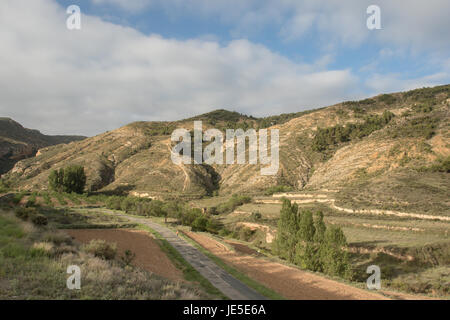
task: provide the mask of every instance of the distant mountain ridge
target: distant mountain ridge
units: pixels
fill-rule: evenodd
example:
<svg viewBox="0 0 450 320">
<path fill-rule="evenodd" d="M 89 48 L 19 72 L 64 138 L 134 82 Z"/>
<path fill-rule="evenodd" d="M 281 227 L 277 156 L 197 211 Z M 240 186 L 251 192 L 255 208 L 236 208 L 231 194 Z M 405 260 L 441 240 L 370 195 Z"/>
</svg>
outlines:
<svg viewBox="0 0 450 320">
<path fill-rule="evenodd" d="M 24 128 L 21 124 L 8 117 L 0 117 L 0 175 L 10 170 L 14 165 L 18 161 L 35 155 L 39 149 L 49 146 L 64 143 L 69 143 L 73 141 L 79 141 L 86 138 L 82 136 L 73 136 L 57 135 L 53 136 L 49 135 L 44 135 L 37 130 Z"/>
</svg>

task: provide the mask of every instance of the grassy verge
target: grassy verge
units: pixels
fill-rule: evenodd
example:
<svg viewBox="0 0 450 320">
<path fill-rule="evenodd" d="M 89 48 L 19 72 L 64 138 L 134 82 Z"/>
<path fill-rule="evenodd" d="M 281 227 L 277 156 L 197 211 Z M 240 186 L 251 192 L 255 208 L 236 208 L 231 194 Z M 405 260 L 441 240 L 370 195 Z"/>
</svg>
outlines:
<svg viewBox="0 0 450 320">
<path fill-rule="evenodd" d="M 138 228 L 152 233 L 156 237 L 161 248 L 178 268 L 182 270 L 184 277 L 187 281 L 199 283 L 208 294 L 214 295 L 225 300 L 229 300 L 226 296 L 216 288 L 187 262 L 175 248 L 157 232 L 149 227 L 139 223 Z"/>
</svg>

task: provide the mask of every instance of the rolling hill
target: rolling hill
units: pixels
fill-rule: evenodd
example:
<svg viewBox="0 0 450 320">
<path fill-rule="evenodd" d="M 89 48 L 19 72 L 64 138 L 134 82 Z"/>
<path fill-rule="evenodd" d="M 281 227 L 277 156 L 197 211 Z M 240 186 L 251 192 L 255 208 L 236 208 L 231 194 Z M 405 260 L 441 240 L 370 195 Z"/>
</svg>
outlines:
<svg viewBox="0 0 450 320">
<path fill-rule="evenodd" d="M 450 85 L 382 95 L 359 101 L 348 101 L 324 108 L 302 112 L 262 118 L 258 118 L 224 110 L 218 110 L 192 118 L 173 122 L 135 122 L 113 131 L 82 140 L 43 148 L 35 157 L 19 161 L 5 177 L 22 189 L 46 189 L 48 176 L 51 170 L 73 164 L 83 165 L 87 173 L 89 191 L 125 192 L 129 194 L 152 197 L 200 197 L 205 195 L 238 193 L 261 194 L 270 186 L 289 186 L 292 190 L 325 191 L 333 192 L 338 200 L 356 207 L 381 207 L 449 215 L 450 204 L 448 198 L 450 184 L 449 173 L 450 139 L 449 123 L 450 117 Z M 170 158 L 170 151 L 173 145 L 169 137 L 175 128 L 193 129 L 193 120 L 203 120 L 203 130 L 214 127 L 223 130 L 227 128 L 277 128 L 280 133 L 280 166 L 277 176 L 260 176 L 260 165 L 175 165 Z"/>
</svg>

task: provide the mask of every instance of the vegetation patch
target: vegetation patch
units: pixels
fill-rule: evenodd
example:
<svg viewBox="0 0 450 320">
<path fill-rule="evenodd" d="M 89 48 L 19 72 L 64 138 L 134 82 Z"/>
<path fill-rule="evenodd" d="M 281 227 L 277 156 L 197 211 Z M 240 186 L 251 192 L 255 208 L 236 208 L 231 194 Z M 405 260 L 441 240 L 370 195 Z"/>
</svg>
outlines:
<svg viewBox="0 0 450 320">
<path fill-rule="evenodd" d="M 388 136 L 393 139 L 398 138 L 424 138 L 428 140 L 435 135 L 438 122 L 439 122 L 437 118 L 432 116 L 421 116 L 410 119 L 407 119 L 405 123 L 396 126 L 388 130 Z"/>
<path fill-rule="evenodd" d="M 329 275 L 339 276 L 349 279 L 352 277 L 352 271 L 347 252 L 344 248 L 347 244 L 346 237 L 340 228 L 336 226 L 326 226 L 323 220 L 323 214 L 318 212 L 314 220 L 311 211 L 305 210 L 300 212 L 297 204 L 292 204 L 288 199 L 283 199 L 283 203 L 278 224 L 278 228 L 275 240 L 273 244 L 273 250 L 275 254 L 288 261 L 296 264 L 307 270 L 323 272 Z"/>
<path fill-rule="evenodd" d="M 326 128 L 318 128 L 313 140 L 311 147 L 313 151 L 319 152 L 323 152 L 334 148 L 341 143 L 348 142 L 354 139 L 359 139 L 369 135 L 373 132 L 382 128 L 388 124 L 395 115 L 389 111 L 385 111 L 381 116 L 375 115 L 371 115 L 366 117 L 364 122 L 356 124 L 352 123 L 349 123 L 344 126 L 338 125 Z"/>
<path fill-rule="evenodd" d="M 0 289 L 0 299 L 145 299 L 191 299 L 208 298 L 209 296 L 191 285 L 167 280 L 149 273 L 144 270 L 127 265 L 118 260 L 106 260 L 84 251 L 66 237 L 62 240 L 61 232 L 50 229 L 38 229 L 30 228 L 29 224 L 0 211 L 0 266 L 2 282 Z M 67 276 L 67 268 L 71 265 L 77 265 L 82 269 L 81 290 L 69 290 L 66 286 Z"/>
</svg>

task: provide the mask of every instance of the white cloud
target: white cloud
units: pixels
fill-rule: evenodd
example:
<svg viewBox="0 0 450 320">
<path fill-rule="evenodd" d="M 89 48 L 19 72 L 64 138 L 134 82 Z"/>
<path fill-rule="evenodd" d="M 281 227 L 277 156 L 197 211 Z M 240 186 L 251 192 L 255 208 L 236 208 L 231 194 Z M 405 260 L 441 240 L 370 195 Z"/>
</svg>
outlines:
<svg viewBox="0 0 450 320">
<path fill-rule="evenodd" d="M 298 40 L 307 33 L 312 32 L 323 41 L 323 46 L 328 46 L 330 42 L 337 42 L 347 45 L 356 46 L 375 41 L 384 46 L 404 47 L 419 51 L 439 51 L 443 54 L 448 54 L 450 47 L 450 20 L 448 16 L 450 9 L 450 0 L 411 0 L 407 1 L 379 0 L 375 2 L 371 0 L 352 0 L 340 1 L 318 0 L 250 0 L 246 1 L 236 0 L 133 0 L 92 0 L 96 3 L 106 3 L 115 4 L 130 11 L 147 6 L 158 5 L 164 7 L 167 13 L 174 16 L 188 14 L 205 17 L 218 17 L 222 22 L 231 26 L 233 35 L 244 37 L 259 30 L 263 30 L 263 26 L 270 25 L 278 29 L 281 36 L 290 41 Z M 382 30 L 369 31 L 366 26 L 366 20 L 368 16 L 366 12 L 367 6 L 377 4 L 381 9 Z"/>
<path fill-rule="evenodd" d="M 149 6 L 150 6 L 152 1 L 148 0 L 92 0 L 92 2 L 96 5 L 110 5 L 117 6 L 121 8 L 129 11 L 134 12 L 141 10 Z"/>
<path fill-rule="evenodd" d="M 367 79 L 365 84 L 368 88 L 372 90 L 373 95 L 381 93 L 385 93 L 410 90 L 418 88 L 426 87 L 430 87 L 442 84 L 444 82 L 449 78 L 449 72 L 439 72 L 437 73 L 421 77 L 411 79 L 407 79 L 403 78 L 401 74 L 373 74 Z"/>
<path fill-rule="evenodd" d="M 2 0 L 0 4 L 0 40 L 0 111 L 2 115 L 13 117 L 28 127 L 41 129 L 45 133 L 96 134 L 136 120 L 173 120 L 219 108 L 227 108 L 255 115 L 267 115 L 301 110 L 305 107 L 316 107 L 336 102 L 355 96 L 357 79 L 350 70 L 325 70 L 324 66 L 331 60 L 330 56 L 319 57 L 316 64 L 306 64 L 296 63 L 264 47 L 245 40 L 236 40 L 224 45 L 204 39 L 180 41 L 155 35 L 147 36 L 133 29 L 105 22 L 96 17 L 82 16 L 82 29 L 78 31 L 68 31 L 65 26 L 66 12 L 52 0 Z"/>
</svg>

